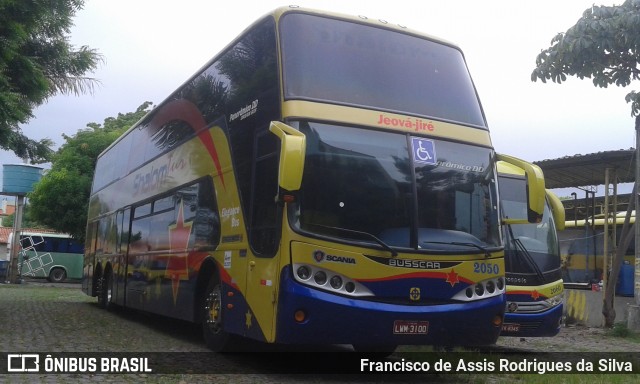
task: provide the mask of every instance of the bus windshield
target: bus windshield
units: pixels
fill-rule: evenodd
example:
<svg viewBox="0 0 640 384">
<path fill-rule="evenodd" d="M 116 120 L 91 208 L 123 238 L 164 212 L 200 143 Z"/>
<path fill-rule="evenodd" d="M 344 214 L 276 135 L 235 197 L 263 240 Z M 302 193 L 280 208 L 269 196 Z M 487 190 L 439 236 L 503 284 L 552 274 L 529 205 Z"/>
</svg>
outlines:
<svg viewBox="0 0 640 384">
<path fill-rule="evenodd" d="M 347 241 L 354 240 L 380 244 L 386 247 L 397 247 L 441 253 L 477 253 L 499 245 L 498 225 L 492 153 L 491 149 L 450 142 L 414 137 L 404 134 L 309 122 L 298 122 L 297 126 L 307 137 L 306 160 L 301 190 L 292 221 L 300 230 Z"/>
<path fill-rule="evenodd" d="M 547 276 L 548 272 L 558 272 L 560 268 L 559 244 L 552 215 L 548 204 L 545 204 L 543 220 L 539 223 L 511 225 L 506 234 L 505 247 L 505 263 L 508 271 L 517 274 L 537 275 L 543 281 L 553 281 L 557 279 L 555 274 Z M 500 176 L 500 190 L 503 213 L 505 217 L 526 217 L 526 193 L 519 193 L 519 191 L 525 191 L 526 185 L 525 179 L 504 177 Z"/>
<path fill-rule="evenodd" d="M 282 17 L 281 26 L 285 99 L 303 99 L 323 101 L 345 105 L 362 106 L 398 113 L 417 115 L 484 128 L 486 127 L 483 113 L 461 51 L 451 46 L 437 43 L 426 39 L 365 25 L 305 14 L 292 13 Z"/>
</svg>

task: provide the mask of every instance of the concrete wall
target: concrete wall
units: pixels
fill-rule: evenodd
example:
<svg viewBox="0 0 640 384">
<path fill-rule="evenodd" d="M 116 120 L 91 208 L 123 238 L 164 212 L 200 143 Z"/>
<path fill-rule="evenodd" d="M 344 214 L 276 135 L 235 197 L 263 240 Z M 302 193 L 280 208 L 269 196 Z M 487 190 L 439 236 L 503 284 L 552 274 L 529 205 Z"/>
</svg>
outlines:
<svg viewBox="0 0 640 384">
<path fill-rule="evenodd" d="M 564 312 L 566 324 L 576 324 L 594 327 L 602 327 L 604 323 L 604 319 L 602 313 L 602 308 L 604 296 L 604 291 L 597 291 L 566 289 L 564 295 Z M 616 296 L 614 302 L 614 306 L 616 313 L 616 322 L 626 322 L 629 316 L 628 305 L 635 305 L 635 297 Z"/>
</svg>

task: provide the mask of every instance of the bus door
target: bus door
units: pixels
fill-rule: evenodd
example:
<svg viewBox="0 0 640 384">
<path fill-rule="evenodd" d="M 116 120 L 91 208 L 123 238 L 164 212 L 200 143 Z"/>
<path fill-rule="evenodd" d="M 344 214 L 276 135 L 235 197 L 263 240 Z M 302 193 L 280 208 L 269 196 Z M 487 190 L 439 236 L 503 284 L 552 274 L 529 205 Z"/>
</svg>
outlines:
<svg viewBox="0 0 640 384">
<path fill-rule="evenodd" d="M 262 332 L 267 341 L 274 341 L 275 331 L 274 327 L 277 290 L 280 275 L 278 257 L 280 241 L 282 208 L 275 200 L 278 193 L 278 176 L 279 142 L 277 137 L 265 129 L 257 132 L 252 176 L 251 203 L 249 215 L 249 242 L 251 250 L 248 255 L 247 266 L 247 281 L 246 298 L 250 307 L 246 321 L 246 335 L 261 338 L 258 332 Z"/>
<path fill-rule="evenodd" d="M 114 302 L 119 305 L 125 305 L 125 300 L 127 269 L 127 260 L 130 229 L 130 225 L 131 207 L 117 213 L 116 224 L 117 228 L 116 251 L 118 255 L 118 264 L 113 266 L 113 290 Z"/>
<path fill-rule="evenodd" d="M 149 234 L 149 229 L 151 218 L 151 203 L 149 202 L 142 205 L 135 207 L 131 215 L 128 247 L 126 255 L 126 272 L 125 277 L 126 303 L 127 307 L 144 310 L 146 303 L 147 278 L 149 270 L 148 266 Z"/>
</svg>

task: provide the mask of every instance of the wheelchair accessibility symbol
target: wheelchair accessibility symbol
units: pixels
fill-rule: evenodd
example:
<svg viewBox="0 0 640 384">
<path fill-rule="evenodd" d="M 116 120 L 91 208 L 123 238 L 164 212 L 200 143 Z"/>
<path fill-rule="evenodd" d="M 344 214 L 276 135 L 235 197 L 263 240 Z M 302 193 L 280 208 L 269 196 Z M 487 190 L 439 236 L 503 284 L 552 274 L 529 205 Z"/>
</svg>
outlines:
<svg viewBox="0 0 640 384">
<path fill-rule="evenodd" d="M 435 145 L 434 141 L 427 139 L 412 137 L 412 148 L 414 160 L 415 162 L 428 164 L 435 165 L 437 162 L 436 158 Z"/>
</svg>

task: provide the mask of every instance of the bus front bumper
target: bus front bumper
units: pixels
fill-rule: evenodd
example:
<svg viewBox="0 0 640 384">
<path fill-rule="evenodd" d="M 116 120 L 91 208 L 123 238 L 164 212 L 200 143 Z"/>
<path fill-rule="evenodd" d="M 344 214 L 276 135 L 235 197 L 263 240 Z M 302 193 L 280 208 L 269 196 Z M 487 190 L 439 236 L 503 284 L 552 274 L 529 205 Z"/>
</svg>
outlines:
<svg viewBox="0 0 640 384">
<path fill-rule="evenodd" d="M 280 300 L 278 304 L 276 342 L 290 344 L 347 344 L 381 346 L 404 345 L 469 346 L 491 345 L 495 343 L 501 330 L 501 320 L 504 314 L 505 302 L 504 295 L 472 302 L 429 305 L 408 305 L 384 303 L 332 294 L 302 285 L 290 278 L 285 267 L 281 283 Z"/>
<path fill-rule="evenodd" d="M 563 310 L 563 305 L 560 304 L 544 312 L 530 314 L 506 313 L 501 336 L 528 337 L 552 337 L 560 332 Z"/>
</svg>

